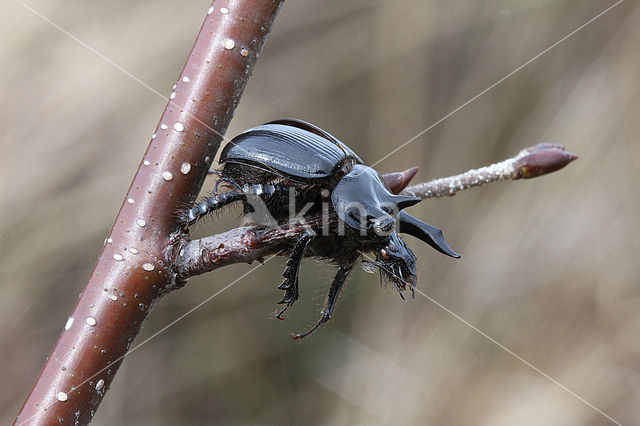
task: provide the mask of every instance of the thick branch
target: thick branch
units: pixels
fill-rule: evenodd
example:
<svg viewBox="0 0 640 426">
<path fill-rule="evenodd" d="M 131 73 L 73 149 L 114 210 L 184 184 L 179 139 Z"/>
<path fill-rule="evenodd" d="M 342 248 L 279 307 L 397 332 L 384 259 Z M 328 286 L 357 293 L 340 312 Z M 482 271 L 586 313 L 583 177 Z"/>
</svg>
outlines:
<svg viewBox="0 0 640 426">
<path fill-rule="evenodd" d="M 224 233 L 188 242 L 182 249 L 176 261 L 176 272 L 180 278 L 184 278 L 205 273 L 221 267 L 236 263 L 249 263 L 262 260 L 264 256 L 286 252 L 297 240 L 301 231 L 307 226 L 317 232 L 323 225 L 323 218 L 318 216 L 272 228 L 263 226 L 237 228 Z M 409 187 L 402 191 L 418 171 L 415 167 L 404 171 L 381 175 L 393 192 L 418 196 L 424 199 L 429 198 L 454 195 L 457 191 L 487 184 L 493 182 L 537 177 L 560 169 L 578 157 L 573 154 L 567 153 L 561 145 L 541 144 L 523 150 L 513 158 L 479 169 L 475 169 L 453 177 L 443 178 Z M 334 213 L 324 218 L 325 226 L 335 226 L 337 219 Z"/>
<path fill-rule="evenodd" d="M 237 263 L 251 263 L 255 261 L 262 261 L 265 256 L 287 252 L 299 238 L 301 232 L 305 229 L 310 229 L 319 233 L 323 226 L 335 226 L 338 220 L 334 213 L 326 216 L 319 216 L 292 221 L 279 227 L 258 226 L 237 228 L 220 234 L 188 242 L 181 250 L 176 260 L 176 272 L 180 278 L 184 278 L 205 273 L 224 266 Z"/>
<path fill-rule="evenodd" d="M 578 157 L 566 151 L 562 145 L 549 144 L 543 143 L 521 150 L 515 157 L 478 169 L 473 169 L 461 174 L 452 177 L 442 178 L 408 187 L 402 191 L 403 195 L 417 196 L 423 199 L 447 196 L 453 196 L 459 191 L 484 185 L 488 183 L 501 181 L 531 178 L 550 173 L 562 168 Z"/>
<path fill-rule="evenodd" d="M 110 385 L 123 357 L 149 311 L 160 295 L 171 289 L 174 283 L 172 235 L 180 229 L 175 212 L 196 197 L 264 43 L 281 2 L 277 0 L 226 0 L 223 5 L 216 2 L 210 8 L 178 81 L 116 219 L 107 241 L 83 293 L 62 332 L 50 356 L 16 420 L 16 424 L 88 424 Z"/>
</svg>

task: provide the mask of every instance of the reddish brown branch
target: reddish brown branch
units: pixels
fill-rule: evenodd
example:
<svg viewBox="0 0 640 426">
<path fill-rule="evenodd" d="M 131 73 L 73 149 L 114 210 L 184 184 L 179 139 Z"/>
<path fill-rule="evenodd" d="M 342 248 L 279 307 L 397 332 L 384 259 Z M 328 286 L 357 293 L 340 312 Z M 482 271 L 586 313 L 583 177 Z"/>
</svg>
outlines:
<svg viewBox="0 0 640 426">
<path fill-rule="evenodd" d="M 185 244 L 176 260 L 175 269 L 179 278 L 185 278 L 206 273 L 224 266 L 237 263 L 251 263 L 255 261 L 262 261 L 265 256 L 287 252 L 299 238 L 301 232 L 305 229 L 310 229 L 317 233 L 321 232 L 323 226 L 333 227 L 337 224 L 338 220 L 334 213 L 324 216 L 318 216 L 290 222 L 279 227 L 258 226 L 237 228 L 220 234 L 191 241 Z"/>
<path fill-rule="evenodd" d="M 258 56 L 263 46 L 281 2 L 277 0 L 226 0 L 223 4 L 216 1 L 210 9 L 178 81 L 174 97 L 167 106 L 136 174 L 93 272 L 68 322 L 60 325 L 63 330 L 48 360 L 16 420 L 16 424 L 85 424 L 89 422 L 109 387 L 124 355 L 156 299 L 173 285 L 171 236 L 178 228 L 175 212 L 183 205 L 196 197 Z"/>
</svg>

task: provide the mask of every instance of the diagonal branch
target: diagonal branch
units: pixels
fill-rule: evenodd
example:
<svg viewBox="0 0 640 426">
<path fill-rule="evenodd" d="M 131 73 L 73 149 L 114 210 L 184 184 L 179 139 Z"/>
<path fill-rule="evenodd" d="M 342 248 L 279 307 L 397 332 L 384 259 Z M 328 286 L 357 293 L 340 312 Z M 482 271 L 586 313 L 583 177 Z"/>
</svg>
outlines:
<svg viewBox="0 0 640 426">
<path fill-rule="evenodd" d="M 265 42 L 282 0 L 226 0 L 222 6 L 216 2 L 211 6 L 177 83 L 115 221 L 107 241 L 82 295 L 67 322 L 49 358 L 16 419 L 16 424 L 88 424 L 108 389 L 123 358 L 151 308 L 161 295 L 171 290 L 175 284 L 173 266 L 175 234 L 180 231 L 176 211 L 197 196 L 258 56 Z"/>
</svg>

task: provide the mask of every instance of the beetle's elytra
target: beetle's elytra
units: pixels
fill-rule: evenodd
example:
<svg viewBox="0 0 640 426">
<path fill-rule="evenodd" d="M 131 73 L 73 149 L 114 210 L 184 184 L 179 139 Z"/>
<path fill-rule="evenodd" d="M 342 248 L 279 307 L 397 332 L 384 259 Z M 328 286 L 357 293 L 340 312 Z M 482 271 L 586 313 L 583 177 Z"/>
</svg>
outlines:
<svg viewBox="0 0 640 426">
<path fill-rule="evenodd" d="M 367 263 L 367 267 L 376 266 L 383 278 L 394 284 L 400 295 L 408 288 L 413 291 L 416 281 L 416 257 L 397 233 L 405 233 L 415 236 L 442 253 L 456 258 L 461 257 L 449 247 L 440 230 L 413 217 L 402 209 L 420 202 L 419 198 L 391 194 L 376 171 L 365 165 L 358 155 L 347 146 L 325 131 L 311 124 L 295 119 L 282 119 L 249 129 L 237 136 L 223 148 L 220 159 L 219 182 L 229 190 L 217 194 L 217 184 L 213 195 L 184 212 L 184 220 L 187 227 L 203 216 L 233 202 L 240 201 L 244 204 L 245 216 L 254 222 L 281 224 L 289 220 L 292 211 L 303 212 L 303 218 L 332 213 L 338 220 L 322 234 L 309 229 L 302 231 L 296 243 L 288 250 L 289 258 L 284 274 L 284 281 L 278 287 L 286 292 L 279 303 L 286 305 L 276 316 L 281 319 L 283 312 L 299 298 L 298 276 L 302 258 L 307 254 L 331 260 L 338 268 L 319 319 L 313 327 L 304 333 L 293 335 L 295 339 L 307 336 L 331 317 L 340 291 L 356 261 L 365 253 L 373 253 L 375 260 Z M 256 219 L 257 211 L 264 215 Z"/>
</svg>

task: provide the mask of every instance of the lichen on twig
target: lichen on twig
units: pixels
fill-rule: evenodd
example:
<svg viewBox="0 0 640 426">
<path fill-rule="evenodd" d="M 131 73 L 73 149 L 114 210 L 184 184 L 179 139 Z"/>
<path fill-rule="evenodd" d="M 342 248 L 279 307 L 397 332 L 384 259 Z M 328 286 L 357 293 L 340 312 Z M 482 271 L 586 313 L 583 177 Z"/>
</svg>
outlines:
<svg viewBox="0 0 640 426">
<path fill-rule="evenodd" d="M 562 145 L 543 143 L 521 150 L 516 156 L 494 164 L 477 169 L 473 169 L 461 174 L 449 177 L 437 179 L 408 187 L 401 192 L 404 195 L 416 196 L 423 199 L 453 196 L 459 191 L 481 186 L 494 182 L 536 177 L 556 171 L 578 158 L 575 154 L 567 152 Z"/>
</svg>

